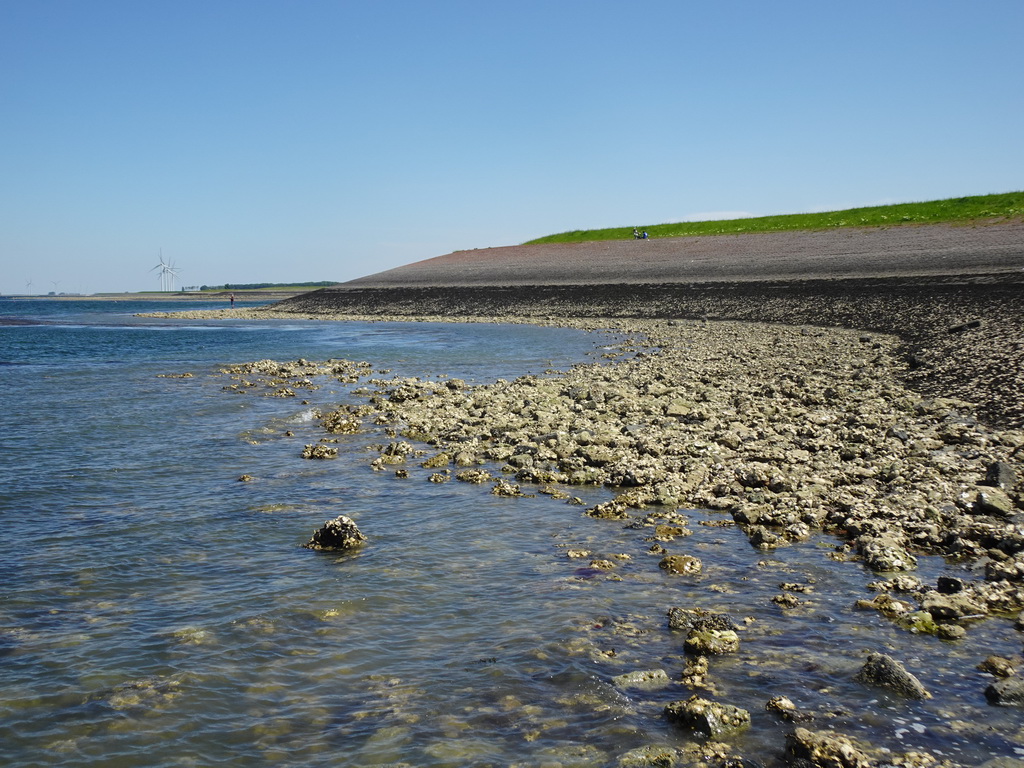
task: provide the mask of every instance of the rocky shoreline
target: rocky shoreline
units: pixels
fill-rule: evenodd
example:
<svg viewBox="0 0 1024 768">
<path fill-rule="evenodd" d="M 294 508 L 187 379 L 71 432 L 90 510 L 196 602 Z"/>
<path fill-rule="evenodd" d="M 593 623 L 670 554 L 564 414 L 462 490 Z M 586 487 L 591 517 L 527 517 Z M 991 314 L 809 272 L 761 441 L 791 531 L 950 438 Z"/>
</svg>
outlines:
<svg viewBox="0 0 1024 768">
<path fill-rule="evenodd" d="M 422 445 L 431 447 L 424 465 L 441 472 L 436 480 L 487 483 L 496 494 L 515 495 L 537 486 L 554 495 L 574 485 L 602 485 L 617 491 L 614 499 L 586 510 L 586 514 L 653 528 L 686 525 L 677 509 L 696 508 L 725 511 L 744 529 L 753 546 L 766 551 L 798 542 L 822 527 L 845 542 L 833 557 L 858 562 L 893 579 L 891 588 L 907 595 L 902 604 L 884 598 L 871 606 L 896 619 L 912 613 L 916 629 L 956 639 L 975 617 L 992 613 L 1008 615 L 1024 607 L 1024 509 L 1021 492 L 1024 431 L 989 427 L 977 419 L 975 405 L 955 398 L 923 396 L 906 387 L 896 337 L 846 330 L 728 322 L 631 320 L 612 323 L 615 332 L 632 337 L 620 351 L 607 353 L 610 362 L 579 365 L 569 371 L 475 386 L 453 379 L 367 379 L 368 403 L 322 414 L 325 431 L 336 434 L 380 426 L 391 438 L 371 465 L 378 470 L 407 465 Z M 915 552 L 972 560 L 986 578 L 957 584 L 927 585 L 905 575 L 916 568 Z M 260 376 L 277 389 L 326 371 L 319 364 L 240 369 L 242 377 Z M 568 324 L 591 328 L 607 326 L 607 321 L 579 320 Z M 352 376 L 335 362 L 328 365 L 331 375 Z"/>
<path fill-rule="evenodd" d="M 634 529 L 650 543 L 651 568 L 682 575 L 699 572 L 701 560 L 672 550 L 689 535 L 687 509 L 711 509 L 742 529 L 753 548 L 767 553 L 804 542 L 819 530 L 836 536 L 829 558 L 877 573 L 873 597 L 850 591 L 849 607 L 878 613 L 909 633 L 933 635 L 949 643 L 970 643 L 971 626 L 988 617 L 1024 630 L 1024 341 L 1019 334 L 1024 311 L 1020 277 L 1006 275 L 684 285 L 351 288 L 309 294 L 264 310 L 175 313 L 199 317 L 526 322 L 611 331 L 621 340 L 597 363 L 475 386 L 453 379 L 374 378 L 364 364 L 263 361 L 229 370 L 240 388 L 288 397 L 320 374 L 359 384 L 363 401 L 320 414 L 325 436 L 302 455 L 329 460 L 342 433 L 379 430 L 383 439 L 370 466 L 403 477 L 417 464 L 430 471 L 430 481 L 477 483 L 483 492 L 515 497 L 541 493 L 576 504 L 573 486 L 605 485 L 615 496 L 584 511 Z M 798 726 L 785 747 L 793 765 L 956 765 L 925 753 L 884 754 L 826 730 Z M 683 680 L 699 691 L 708 655 L 734 652 L 738 634 L 721 615 L 678 615 L 668 628 L 685 631 L 688 661 Z M 695 696 L 666 706 L 665 717 L 721 741 L 731 739 L 723 721 L 742 729 L 746 711 Z M 898 696 L 931 696 L 895 659 L 873 657 L 858 679 Z M 992 705 L 1019 706 L 1024 702 L 1018 659 L 986 658 L 994 682 L 983 692 Z M 963 563 L 962 577 L 940 577 L 932 584 L 915 575 L 918 556 L 938 555 Z M 789 701 L 768 706 L 787 722 L 806 723 Z M 628 764 L 684 764 L 685 758 L 660 752 L 656 759 Z"/>
<path fill-rule="evenodd" d="M 571 322 L 577 318 L 727 320 L 854 329 L 894 335 L 900 340 L 894 354 L 904 365 L 900 378 L 914 390 L 930 396 L 950 396 L 975 403 L 978 418 L 996 427 L 1023 428 L 1024 420 L 1024 271 L 988 275 L 767 282 L 515 286 L 363 288 L 351 285 L 304 294 L 266 308 L 173 313 L 177 316 L 265 319 L 274 316 L 320 319 L 414 320 L 425 317 L 446 321 L 468 318 L 485 322 Z"/>
<path fill-rule="evenodd" d="M 363 299 L 310 314 L 321 291 L 267 309 L 177 313 L 184 317 L 289 318 L 524 322 L 611 329 L 632 339 L 614 363 L 580 365 L 567 372 L 470 387 L 455 381 L 375 381 L 369 401 L 350 418 L 385 426 L 392 435 L 432 446 L 433 465 L 456 478 L 478 483 L 496 465 L 520 483 L 604 485 L 617 491 L 616 500 L 587 511 L 593 516 L 644 519 L 651 525 L 672 524 L 676 507 L 728 511 L 756 547 L 768 550 L 804 539 L 812 529 L 825 528 L 847 542 L 837 556 L 859 561 L 884 574 L 913 571 L 916 552 L 971 559 L 987 578 L 941 590 L 900 577 L 893 583 L 917 599 L 900 610 L 884 600 L 874 607 L 895 616 L 918 606 L 930 616 L 917 616 L 930 631 L 959 637 L 961 618 L 1024 609 L 1024 432 L 1021 428 L 1022 391 L 1021 292 L 1018 285 L 953 281 L 942 286 L 900 285 L 792 289 L 771 300 L 771 286 L 756 286 L 764 301 L 752 302 L 749 293 L 716 296 L 700 290 L 678 314 L 784 316 L 791 324 L 721 320 L 614 318 L 607 302 L 614 300 L 619 314 L 667 312 L 670 300 L 631 288 L 634 304 L 608 286 L 566 307 L 535 291 L 508 297 L 499 307 L 478 289 L 472 299 L 475 309 L 517 309 L 517 314 L 411 314 L 453 302 L 452 291 L 403 303 L 391 288 L 390 314 Z M 405 462 L 413 446 L 400 440 L 385 447 L 374 468 Z M 987 383 L 963 372 L 1000 369 Z M 853 329 L 791 323 L 812 318 Z M 904 327 L 904 337 L 864 329 Z M 599 318 L 579 316 L 594 306 L 605 310 Z M 495 492 L 508 493 L 509 483 L 500 479 Z"/>
<path fill-rule="evenodd" d="M 744 531 L 752 547 L 766 553 L 800 544 L 821 529 L 837 537 L 828 558 L 877 572 L 872 599 L 853 589 L 847 597 L 850 608 L 876 612 L 907 632 L 936 636 L 947 642 L 969 643 L 971 627 L 986 616 L 1024 626 L 1024 518 L 1020 484 L 1024 431 L 986 426 L 968 401 L 919 394 L 907 387 L 898 337 L 852 330 L 721 321 L 577 319 L 558 323 L 591 329 L 608 328 L 630 339 L 608 352 L 602 362 L 473 387 L 457 379 L 374 378 L 367 365 L 347 362 L 261 362 L 229 370 L 244 389 L 289 397 L 321 374 L 358 384 L 365 401 L 320 414 L 325 436 L 302 453 L 309 459 L 330 459 L 347 433 L 379 430 L 384 438 L 369 466 L 407 478 L 414 465 L 429 470 L 429 481 L 479 483 L 481 491 L 511 497 L 545 494 L 574 504 L 573 486 L 593 483 L 613 489 L 614 499 L 585 508 L 585 514 L 632 528 L 650 543 L 651 568 L 682 576 L 700 572 L 700 559 L 677 551 L 690 532 L 686 508 L 719 510 Z M 790 735 L 787 750 L 815 765 L 956 765 L 922 754 L 885 757 L 832 732 L 798 726 Z M 669 630 L 683 630 L 688 661 L 683 680 L 697 691 L 706 685 L 706 657 L 736 652 L 740 639 L 722 614 L 669 617 Z M 666 707 L 666 718 L 710 734 L 719 750 L 733 735 L 713 724 L 726 715 L 746 723 L 745 709 L 695 696 Z M 985 658 L 991 669 L 1009 670 L 983 692 L 994 705 L 1019 706 L 1024 700 L 1016 659 Z M 886 660 L 900 674 L 874 674 L 867 664 L 860 678 L 897 696 L 931 696 L 895 659 Z M 963 577 L 924 581 L 913 573 L 922 554 L 942 555 L 964 563 Z M 786 721 L 806 724 L 807 715 L 775 701 Z M 595 569 L 613 567 L 599 560 L 590 564 Z M 853 762 L 834 762 L 840 752 Z"/>
</svg>

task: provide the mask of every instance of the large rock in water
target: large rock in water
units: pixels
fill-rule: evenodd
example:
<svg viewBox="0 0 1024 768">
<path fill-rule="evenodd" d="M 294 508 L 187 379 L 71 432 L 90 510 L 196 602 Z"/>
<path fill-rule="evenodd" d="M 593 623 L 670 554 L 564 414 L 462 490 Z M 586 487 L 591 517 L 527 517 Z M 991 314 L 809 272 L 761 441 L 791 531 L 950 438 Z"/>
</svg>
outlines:
<svg viewBox="0 0 1024 768">
<path fill-rule="evenodd" d="M 807 762 L 816 767 L 825 768 L 871 768 L 875 762 L 849 738 L 829 731 L 813 731 L 799 727 L 786 737 L 788 755 Z"/>
<path fill-rule="evenodd" d="M 695 630 L 734 630 L 738 628 L 727 614 L 707 610 L 697 607 L 690 610 L 679 606 L 668 609 L 668 623 L 670 629 L 690 631 Z"/>
<path fill-rule="evenodd" d="M 867 661 L 855 679 L 866 684 L 886 689 L 898 694 L 909 698 L 922 699 L 931 698 L 931 695 L 914 675 L 906 670 L 902 664 L 886 654 L 874 653 L 869 656 Z"/>
<path fill-rule="evenodd" d="M 691 575 L 700 573 L 702 570 L 702 563 L 698 558 L 687 555 L 669 555 L 662 559 L 659 564 L 660 568 L 670 574 L 678 574 Z"/>
<path fill-rule="evenodd" d="M 736 632 L 731 630 L 718 630 L 712 629 L 702 630 L 694 629 L 689 632 L 684 643 L 684 648 L 687 653 L 703 656 L 712 655 L 723 655 L 737 652 L 739 648 L 739 638 Z"/>
<path fill-rule="evenodd" d="M 1024 679 L 1017 677 L 1007 677 L 989 685 L 985 691 L 985 695 L 990 704 L 1001 706 L 1024 706 Z"/>
<path fill-rule="evenodd" d="M 668 703 L 664 710 L 666 716 L 670 721 L 687 727 L 705 736 L 716 738 L 726 736 L 749 726 L 750 722 L 750 714 L 745 710 L 731 705 L 714 702 L 693 695 L 689 699 Z"/>
<path fill-rule="evenodd" d="M 331 520 L 325 521 L 324 526 L 315 531 L 310 541 L 303 545 L 306 548 L 316 550 L 349 550 L 361 546 L 368 538 L 360 531 L 353 520 L 343 515 Z"/>
<path fill-rule="evenodd" d="M 642 670 L 621 674 L 612 678 L 612 684 L 616 687 L 622 689 L 634 688 L 651 689 L 663 688 L 671 683 L 667 673 L 662 669 L 654 669 L 652 670 Z"/>
</svg>

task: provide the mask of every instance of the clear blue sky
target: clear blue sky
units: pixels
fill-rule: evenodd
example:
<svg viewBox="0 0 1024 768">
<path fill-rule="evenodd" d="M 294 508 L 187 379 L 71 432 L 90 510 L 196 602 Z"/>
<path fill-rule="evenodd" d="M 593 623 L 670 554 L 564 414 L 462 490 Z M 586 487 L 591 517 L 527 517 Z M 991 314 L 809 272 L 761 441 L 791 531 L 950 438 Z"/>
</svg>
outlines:
<svg viewBox="0 0 1024 768">
<path fill-rule="evenodd" d="M 1024 188 L 1024 0 L 745 1 L 481 0 L 0 0 L 0 292 L 50 292 L 158 290 L 157 253 L 178 265 L 185 285 L 304 280 L 346 280 L 455 250 L 503 245 L 577 228 L 647 225 L 721 213 L 763 215 L 1010 191 Z"/>
</svg>

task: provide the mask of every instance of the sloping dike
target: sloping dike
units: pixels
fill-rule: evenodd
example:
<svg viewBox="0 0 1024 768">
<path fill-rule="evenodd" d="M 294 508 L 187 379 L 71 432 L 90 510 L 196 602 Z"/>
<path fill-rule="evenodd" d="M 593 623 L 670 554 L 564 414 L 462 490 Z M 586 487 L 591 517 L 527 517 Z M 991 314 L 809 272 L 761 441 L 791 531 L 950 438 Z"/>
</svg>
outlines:
<svg viewBox="0 0 1024 768">
<path fill-rule="evenodd" d="M 897 334 L 904 340 L 911 386 L 928 394 L 958 397 L 978 403 L 980 416 L 995 426 L 1024 426 L 1024 221 L 978 225 L 937 225 L 770 233 L 515 246 L 459 251 L 375 274 L 282 301 L 274 309 L 305 314 L 408 316 L 539 317 L 678 318 L 834 326 Z"/>
</svg>

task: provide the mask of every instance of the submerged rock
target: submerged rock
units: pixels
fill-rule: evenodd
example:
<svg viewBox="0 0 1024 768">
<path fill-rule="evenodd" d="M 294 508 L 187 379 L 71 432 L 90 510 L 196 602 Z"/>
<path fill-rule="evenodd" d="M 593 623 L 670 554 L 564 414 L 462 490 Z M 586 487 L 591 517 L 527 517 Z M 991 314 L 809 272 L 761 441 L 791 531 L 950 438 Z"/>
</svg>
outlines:
<svg viewBox="0 0 1024 768">
<path fill-rule="evenodd" d="M 324 526 L 315 531 L 310 541 L 303 545 L 306 548 L 316 550 L 350 550 L 360 546 L 368 539 L 358 528 L 355 522 L 349 517 L 343 515 L 331 520 L 325 521 Z"/>
<path fill-rule="evenodd" d="M 685 754 L 677 748 L 665 746 L 648 745 L 631 750 L 618 758 L 616 765 L 620 768 L 671 768 L 681 764 Z"/>
<path fill-rule="evenodd" d="M 333 459 L 338 457 L 338 449 L 321 444 L 307 444 L 302 453 L 302 458 L 309 459 Z"/>
<path fill-rule="evenodd" d="M 750 715 L 748 711 L 731 705 L 718 703 L 694 695 L 687 699 L 669 703 L 664 710 L 666 716 L 670 721 L 691 729 L 703 735 L 716 738 L 734 733 L 750 725 Z"/>
<path fill-rule="evenodd" d="M 985 695 L 990 704 L 1001 706 L 1024 706 L 1024 679 L 1015 676 L 1001 679 L 989 685 L 985 691 Z"/>
<path fill-rule="evenodd" d="M 702 563 L 700 559 L 692 556 L 684 555 L 669 555 L 662 559 L 659 564 L 660 568 L 671 574 L 684 574 L 688 575 L 697 574 L 702 571 Z"/>
<path fill-rule="evenodd" d="M 738 652 L 739 647 L 739 638 L 736 632 L 732 630 L 701 629 L 695 629 L 690 631 L 686 638 L 684 645 L 686 652 L 698 656 L 721 655 Z"/>
<path fill-rule="evenodd" d="M 994 655 L 990 655 L 984 661 L 979 664 L 977 668 L 982 671 L 987 672 L 999 678 L 1005 678 L 1015 676 L 1017 671 L 1016 664 L 1010 659 L 1005 657 Z"/>
<path fill-rule="evenodd" d="M 665 687 L 669 684 L 669 677 L 663 669 L 656 669 L 652 670 L 640 670 L 619 675 L 612 678 L 612 684 L 618 688 L 631 688 L 654 689 Z"/>
<path fill-rule="evenodd" d="M 717 630 L 722 631 L 735 630 L 736 626 L 727 614 L 715 612 L 700 608 L 687 609 L 677 606 L 669 609 L 668 614 L 669 629 L 690 631 L 695 630 Z"/>
<path fill-rule="evenodd" d="M 135 710 L 149 714 L 162 710 L 182 693 L 182 683 L 180 679 L 174 678 L 162 678 L 158 677 L 127 682 L 116 686 L 109 694 L 106 699 L 109 706 L 115 710 Z"/>
<path fill-rule="evenodd" d="M 787 753 L 791 757 L 806 761 L 813 766 L 824 768 L 871 768 L 874 764 L 870 757 L 849 738 L 830 731 L 811 731 L 805 728 L 799 727 L 786 737 Z"/>
<path fill-rule="evenodd" d="M 875 653 L 869 656 L 867 661 L 855 678 L 859 682 L 886 689 L 901 696 L 917 699 L 931 699 L 931 695 L 916 677 L 905 669 L 902 663 L 885 654 Z"/>
</svg>

